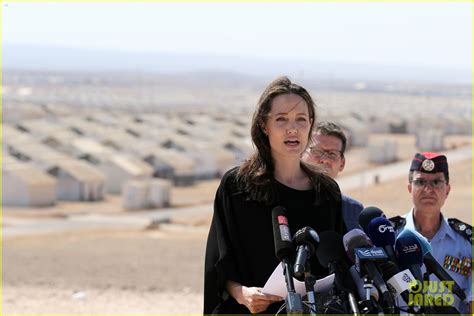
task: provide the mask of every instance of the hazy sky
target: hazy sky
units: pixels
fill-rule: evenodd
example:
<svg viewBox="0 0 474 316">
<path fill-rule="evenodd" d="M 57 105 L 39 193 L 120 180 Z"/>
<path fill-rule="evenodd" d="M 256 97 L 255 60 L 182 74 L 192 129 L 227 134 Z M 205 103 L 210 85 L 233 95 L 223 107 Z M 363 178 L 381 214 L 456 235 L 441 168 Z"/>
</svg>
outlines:
<svg viewBox="0 0 474 316">
<path fill-rule="evenodd" d="M 472 3 L 245 3 L 24 3 L 3 3 L 3 44 L 38 44 L 111 50 L 192 53 L 208 53 L 234 56 L 239 55 L 269 59 L 289 58 L 350 63 L 369 63 L 389 65 L 440 67 L 466 69 L 472 69 Z"/>
</svg>

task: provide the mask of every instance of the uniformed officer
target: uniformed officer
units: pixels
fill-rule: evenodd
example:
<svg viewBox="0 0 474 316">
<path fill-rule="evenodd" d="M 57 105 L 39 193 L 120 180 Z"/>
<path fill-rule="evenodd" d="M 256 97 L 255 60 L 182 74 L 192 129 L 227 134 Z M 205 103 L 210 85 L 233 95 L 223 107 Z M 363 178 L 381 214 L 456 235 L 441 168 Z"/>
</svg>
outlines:
<svg viewBox="0 0 474 316">
<path fill-rule="evenodd" d="M 408 192 L 412 195 L 413 209 L 403 217 L 398 216 L 391 219 L 399 230 L 406 228 L 416 229 L 420 233 L 429 241 L 432 247 L 432 254 L 436 259 L 465 292 L 467 299 L 463 302 L 457 301 L 455 307 L 462 313 L 472 313 L 472 278 L 471 274 L 472 254 L 472 226 L 455 219 L 448 219 L 443 216 L 441 209 L 451 189 L 449 182 L 448 162 L 446 156 L 437 153 L 423 152 L 415 155 L 412 161 L 409 174 Z M 431 281 L 439 281 L 433 274 L 429 277 Z"/>
</svg>

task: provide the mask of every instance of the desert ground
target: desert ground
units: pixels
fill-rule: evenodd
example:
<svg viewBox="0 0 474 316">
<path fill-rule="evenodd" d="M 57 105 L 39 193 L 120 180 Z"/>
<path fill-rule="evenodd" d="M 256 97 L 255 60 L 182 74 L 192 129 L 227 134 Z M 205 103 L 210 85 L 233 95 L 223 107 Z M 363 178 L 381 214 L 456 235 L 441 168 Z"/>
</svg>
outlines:
<svg viewBox="0 0 474 316">
<path fill-rule="evenodd" d="M 205 211 L 190 215 L 176 211 L 167 224 L 105 230 L 96 228 L 59 232 L 4 236 L 2 245 L 3 255 L 3 282 L 2 311 L 6 314 L 152 314 L 160 313 L 175 314 L 201 313 L 202 309 L 203 265 L 206 238 L 212 212 L 212 203 L 219 180 L 209 180 L 192 187 L 176 188 L 172 191 L 172 207 L 204 206 Z M 60 219 L 72 214 L 94 213 L 109 216 L 125 216 L 120 207 L 120 197 L 110 196 L 104 201 L 96 203 L 60 203 L 55 208 L 37 209 L 25 209 L 3 208 L 3 227 L 12 227 L 35 221 L 39 222 L 51 219 Z M 365 206 L 378 206 L 390 216 L 407 213 L 411 206 L 410 197 L 406 190 L 407 180 L 405 176 L 387 182 L 356 189 L 345 193 L 363 202 Z M 472 158 L 450 165 L 452 191 L 444 207 L 446 217 L 455 217 L 472 224 Z M 348 175 L 372 166 L 360 164 L 361 151 L 356 149 L 347 154 Z M 410 152 L 403 157 L 409 163 Z"/>
</svg>

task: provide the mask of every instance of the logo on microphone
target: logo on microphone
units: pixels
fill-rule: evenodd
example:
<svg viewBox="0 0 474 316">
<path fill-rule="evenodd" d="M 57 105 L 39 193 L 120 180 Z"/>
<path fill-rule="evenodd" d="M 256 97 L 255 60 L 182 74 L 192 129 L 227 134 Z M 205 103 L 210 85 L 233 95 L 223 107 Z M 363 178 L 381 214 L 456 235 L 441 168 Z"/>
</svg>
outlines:
<svg viewBox="0 0 474 316">
<path fill-rule="evenodd" d="M 414 243 L 414 244 L 403 246 L 401 250 L 406 254 L 415 252 L 419 252 L 420 250 L 420 248 L 417 243 Z"/>
<path fill-rule="evenodd" d="M 388 230 L 389 232 L 394 233 L 395 231 L 393 226 L 384 224 L 378 227 L 378 229 L 380 233 L 384 233 Z"/>
<path fill-rule="evenodd" d="M 413 281 L 413 279 L 406 273 L 405 272 L 402 276 L 402 280 L 407 283 L 409 283 Z"/>
<path fill-rule="evenodd" d="M 377 247 L 373 247 L 375 248 L 355 248 L 355 252 L 356 256 L 359 260 L 362 259 L 383 259 L 387 258 L 387 256 L 384 251 L 383 248 Z"/>
</svg>

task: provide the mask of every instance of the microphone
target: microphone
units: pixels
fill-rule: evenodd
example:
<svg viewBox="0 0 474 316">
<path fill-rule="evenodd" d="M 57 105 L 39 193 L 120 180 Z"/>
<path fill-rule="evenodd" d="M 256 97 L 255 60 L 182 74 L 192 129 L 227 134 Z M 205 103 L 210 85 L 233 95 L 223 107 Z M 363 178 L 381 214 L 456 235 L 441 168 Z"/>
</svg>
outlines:
<svg viewBox="0 0 474 316">
<path fill-rule="evenodd" d="M 345 281 L 344 277 L 347 276 L 347 272 L 348 268 L 345 262 L 345 253 L 342 236 L 336 232 L 332 231 L 326 231 L 320 234 L 320 244 L 316 251 L 317 259 L 322 266 L 328 268 L 330 274 L 335 273 L 335 285 L 337 290 L 347 290 L 346 286 L 352 289 L 353 285 L 349 281 Z"/>
<path fill-rule="evenodd" d="M 372 206 L 371 207 L 367 207 L 362 210 L 359 215 L 358 221 L 359 225 L 366 234 L 368 233 L 367 230 L 368 224 L 369 224 L 371 220 L 377 217 L 385 217 L 385 215 L 382 210 L 376 207 Z"/>
<path fill-rule="evenodd" d="M 415 278 L 409 269 L 405 269 L 401 272 L 399 269 L 392 261 L 388 261 L 380 265 L 384 279 L 391 293 L 394 298 L 401 296 L 407 305 L 411 309 L 410 313 L 418 313 L 421 309 L 421 307 L 412 303 L 409 295 L 412 288 L 415 284 L 416 280 Z"/>
<path fill-rule="evenodd" d="M 383 217 L 376 217 L 371 220 L 368 224 L 367 229 L 367 234 L 373 242 L 376 247 L 382 247 L 388 256 L 391 261 L 397 266 L 397 260 L 393 248 L 394 243 L 395 245 L 395 230 L 390 221 Z"/>
<path fill-rule="evenodd" d="M 361 229 L 355 228 L 350 231 L 343 236 L 343 244 L 347 255 L 354 264 L 356 260 L 354 254 L 354 249 L 360 247 L 365 247 L 368 245 L 372 246 L 372 242 L 370 239 Z"/>
<path fill-rule="evenodd" d="M 286 298 L 287 314 L 303 314 L 303 309 L 302 302 L 300 294 L 296 293 L 293 278 L 292 264 L 290 258 L 294 253 L 294 249 L 285 208 L 280 206 L 278 206 L 272 209 L 272 219 L 274 239 L 276 257 L 282 262 L 288 294 Z"/>
<path fill-rule="evenodd" d="M 297 251 L 296 258 L 294 266 L 294 277 L 300 281 L 304 281 L 307 260 L 313 256 L 317 249 L 320 242 L 320 239 L 316 231 L 308 226 L 301 229 L 296 232 L 293 238 L 293 242 L 297 247 Z"/>
<path fill-rule="evenodd" d="M 395 248 L 397 257 L 401 268 L 404 269 L 409 269 L 417 280 L 421 282 L 423 279 L 422 274 L 421 267 L 423 263 L 423 255 L 421 243 L 419 242 L 417 238 L 412 235 L 405 235 L 398 237 L 395 243 Z"/>
<path fill-rule="evenodd" d="M 376 265 L 376 262 L 384 261 L 388 258 L 382 247 L 371 247 L 371 243 L 367 241 L 368 237 L 360 229 L 354 229 L 343 237 L 344 246 L 346 249 L 346 253 L 353 253 L 356 260 L 356 266 L 359 266 L 361 272 L 364 271 L 367 276 L 374 282 L 374 284 L 381 293 L 383 301 L 387 304 L 390 310 L 393 310 L 394 302 L 392 297 Z"/>
<path fill-rule="evenodd" d="M 294 254 L 294 249 L 292 241 L 291 234 L 286 215 L 286 210 L 284 207 L 278 206 L 272 210 L 272 218 L 274 239 L 275 253 L 277 258 L 281 261 L 287 259 Z"/>
<path fill-rule="evenodd" d="M 353 293 L 355 283 L 351 281 L 349 277 L 347 264 L 345 262 L 345 253 L 342 236 L 336 232 L 332 231 L 325 231 L 320 234 L 320 244 L 316 251 L 316 253 L 319 263 L 323 266 L 328 268 L 330 274 L 334 273 L 335 275 L 334 284 L 332 289 L 334 294 L 347 296 L 347 300 L 344 305 L 344 311 L 350 312 L 355 315 L 359 315 L 360 313 L 358 308 L 357 301 Z"/>
<path fill-rule="evenodd" d="M 431 254 L 432 248 L 428 241 L 422 235 L 417 232 L 415 233 L 412 229 L 405 228 L 400 235 L 403 236 L 412 235 L 420 242 L 422 250 L 424 254 L 423 261 L 428 272 L 430 273 L 434 273 L 439 280 L 442 281 L 448 282 L 452 284 L 452 292 L 457 295 L 460 299 L 464 301 L 466 297 L 465 293 L 455 281 L 444 269 L 436 260 Z"/>
</svg>

